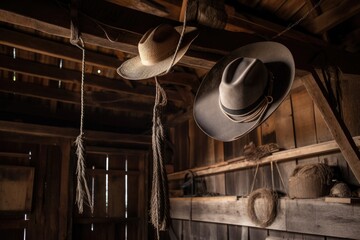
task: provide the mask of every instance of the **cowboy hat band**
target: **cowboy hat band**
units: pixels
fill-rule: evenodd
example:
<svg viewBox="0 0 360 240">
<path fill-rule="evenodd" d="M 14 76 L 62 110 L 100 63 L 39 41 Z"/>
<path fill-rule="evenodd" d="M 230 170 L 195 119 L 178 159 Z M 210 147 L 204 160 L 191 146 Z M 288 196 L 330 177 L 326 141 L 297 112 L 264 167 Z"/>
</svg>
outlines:
<svg viewBox="0 0 360 240">
<path fill-rule="evenodd" d="M 229 119 L 235 122 L 249 122 L 258 119 L 260 119 L 272 102 L 272 92 L 273 78 L 272 74 L 259 59 L 239 57 L 233 60 L 224 70 L 219 88 L 219 102 L 220 108 L 225 115 L 229 117 Z"/>
</svg>

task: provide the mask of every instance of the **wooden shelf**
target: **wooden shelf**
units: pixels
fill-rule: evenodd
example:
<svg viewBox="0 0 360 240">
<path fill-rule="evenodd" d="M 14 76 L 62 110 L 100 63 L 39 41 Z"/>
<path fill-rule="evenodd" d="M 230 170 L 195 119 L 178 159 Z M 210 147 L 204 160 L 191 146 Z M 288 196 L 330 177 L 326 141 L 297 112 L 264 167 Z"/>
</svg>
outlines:
<svg viewBox="0 0 360 240">
<path fill-rule="evenodd" d="M 298 199 L 280 198 L 277 205 L 277 215 L 274 221 L 267 229 L 292 232 L 300 232 L 310 234 L 354 239 L 358 239 L 360 235 L 360 204 L 353 204 L 353 205 L 337 203 L 326 203 L 323 198 L 313 199 Z M 205 197 L 183 198 L 170 198 L 171 208 L 171 219 L 186 220 L 245 226 L 253 227 L 257 227 L 249 218 L 247 212 L 247 205 L 248 201 L 246 197 L 228 196 L 222 197 Z"/>
<path fill-rule="evenodd" d="M 334 141 L 330 141 L 292 149 L 280 151 L 272 154 L 257 161 L 248 161 L 242 156 L 209 166 L 189 169 L 194 172 L 195 176 L 203 176 L 221 173 L 252 167 L 256 166 L 258 164 L 262 165 L 267 164 L 271 162 L 278 162 L 292 160 L 290 159 L 302 158 L 334 152 L 339 152 L 340 150 L 338 144 Z M 168 174 L 168 180 L 179 180 L 183 179 L 188 170 L 182 171 Z M 357 147 L 360 147 L 360 135 L 352 138 L 353 139 Z"/>
</svg>

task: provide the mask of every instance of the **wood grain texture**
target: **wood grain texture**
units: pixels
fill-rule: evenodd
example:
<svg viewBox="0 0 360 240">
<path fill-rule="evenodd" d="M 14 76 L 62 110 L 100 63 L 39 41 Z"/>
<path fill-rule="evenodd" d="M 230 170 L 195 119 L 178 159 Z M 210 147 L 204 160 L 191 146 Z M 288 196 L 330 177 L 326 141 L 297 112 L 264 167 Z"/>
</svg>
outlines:
<svg viewBox="0 0 360 240">
<path fill-rule="evenodd" d="M 223 164 L 219 165 L 217 164 L 204 167 L 190 169 L 194 172 L 199 176 L 203 176 L 215 174 L 237 170 L 242 169 L 254 167 L 258 164 L 262 165 L 264 164 L 268 164 L 272 161 L 276 161 L 279 162 L 299 158 L 305 158 L 311 156 L 325 154 L 339 151 L 339 147 L 334 140 L 326 142 L 287 150 L 276 152 L 269 156 L 263 158 L 257 162 L 246 161 L 242 158 L 235 158 L 234 162 L 227 164 Z M 180 171 L 168 175 L 168 180 L 175 180 L 182 179 L 185 175 L 187 171 Z M 360 145 L 360 137 L 354 137 L 353 141 L 358 148 Z M 241 161 L 235 161 L 239 159 Z"/>
<path fill-rule="evenodd" d="M 312 73 L 302 78 L 304 84 L 307 90 L 315 103 L 319 109 L 329 129 L 335 140 L 339 145 L 339 147 L 353 173 L 358 181 L 360 183 L 360 154 L 351 136 L 351 135 L 342 119 L 340 118 L 338 113 L 333 109 L 326 98 L 327 94 L 316 72 Z"/>
<path fill-rule="evenodd" d="M 277 216 L 273 224 L 268 227 L 269 230 L 295 232 L 295 240 L 298 236 L 302 239 L 323 239 L 322 237 L 318 238 L 311 235 L 318 235 L 356 239 L 360 236 L 358 227 L 360 223 L 358 216 L 360 209 L 360 205 L 350 205 L 335 203 L 327 203 L 322 199 L 299 199 L 295 200 L 287 199 L 280 199 L 279 203 Z M 199 221 L 226 224 L 254 227 L 254 225 L 247 216 L 246 209 L 247 198 L 242 198 L 238 199 L 234 196 L 227 196 L 225 197 L 201 198 L 194 198 L 190 199 L 182 198 L 172 198 L 171 201 L 172 206 L 171 215 L 173 219 L 181 219 L 186 220 L 190 219 L 190 211 L 192 214 L 191 219 L 194 221 Z M 248 234 L 251 235 L 251 229 Z"/>
</svg>

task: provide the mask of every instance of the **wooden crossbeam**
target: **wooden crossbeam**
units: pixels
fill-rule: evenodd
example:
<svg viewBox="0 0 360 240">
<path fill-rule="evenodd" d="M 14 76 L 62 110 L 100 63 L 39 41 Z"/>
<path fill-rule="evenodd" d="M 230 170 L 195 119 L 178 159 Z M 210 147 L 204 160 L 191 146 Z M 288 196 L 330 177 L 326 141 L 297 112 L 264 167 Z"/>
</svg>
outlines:
<svg viewBox="0 0 360 240">
<path fill-rule="evenodd" d="M 51 137 L 60 138 L 66 138 L 75 139 L 79 133 L 78 129 L 58 127 L 41 125 L 25 123 L 4 121 L 0 121 L 0 132 L 6 132 L 23 134 L 37 136 Z M 94 141 L 99 141 L 115 143 L 119 143 L 142 144 L 147 145 L 151 143 L 151 135 L 127 134 L 97 131 L 84 130 L 85 136 L 87 140 Z"/>
<path fill-rule="evenodd" d="M 80 63 L 82 58 L 81 53 L 78 48 L 71 45 L 48 40 L 28 34 L 18 32 L 11 30 L 0 28 L 0 44 L 2 44 L 32 52 Z M 192 88 L 193 89 L 197 89 L 199 82 L 195 74 L 174 72 L 163 76 L 159 76 L 160 83 L 179 85 Z M 98 53 L 90 50 L 86 50 L 86 64 L 89 65 L 111 69 L 115 71 L 120 65 L 121 61 L 112 56 Z"/>
<path fill-rule="evenodd" d="M 0 28 L 0 44 L 1 44 L 21 49 L 28 51 L 46 55 L 76 62 L 81 63 L 82 55 L 81 51 L 76 47 L 70 44 L 71 43 L 66 44 L 53 41 L 33 36 L 29 34 L 22 33 L 11 30 Z M 111 68 L 114 69 L 121 65 L 121 61 L 116 58 L 112 56 L 107 55 L 98 53 L 87 49 L 86 54 L 86 64 L 99 67 Z"/>
<path fill-rule="evenodd" d="M 262 165 L 271 163 L 272 162 L 277 162 L 286 161 L 298 158 L 304 158 L 339 151 L 339 146 L 337 142 L 333 140 L 334 141 L 330 141 L 292 149 L 276 152 L 269 156 L 263 158 L 257 161 L 246 161 L 246 157 L 242 156 L 212 165 L 189 169 L 197 176 L 203 176 L 233 171 L 246 168 L 254 167 L 258 164 Z M 184 177 L 188 172 L 188 170 L 182 171 L 168 174 L 168 180 L 179 180 L 184 179 Z M 360 136 L 354 138 L 355 146 L 360 147 Z"/>
<path fill-rule="evenodd" d="M 325 32 L 357 14 L 360 12 L 360 2 L 352 0 L 344 0 L 334 8 L 327 11 L 323 13 L 314 19 L 303 24 L 311 32 L 316 34 L 320 34 Z"/>
<path fill-rule="evenodd" d="M 27 60 L 17 58 L 17 59 L 4 55 L 0 55 L 0 69 L 8 70 L 9 71 L 13 71 L 24 74 L 39 77 L 55 80 L 60 80 L 64 82 L 71 83 L 80 83 L 81 74 L 79 71 L 67 69 L 61 69 L 55 66 L 43 64 Z M 119 79 L 112 79 L 104 77 L 86 73 L 85 76 L 85 85 L 123 94 L 129 94 L 138 97 L 154 99 L 155 93 L 155 89 L 151 87 L 143 86 L 139 86 L 135 88 L 130 87 Z M 182 102 L 181 98 L 177 92 L 171 90 L 167 90 L 167 95 L 169 100 L 180 103 Z"/>
<path fill-rule="evenodd" d="M 145 13 L 135 11 L 131 9 L 115 5 L 102 1 L 100 3 L 95 1 L 85 5 L 79 18 L 83 38 L 86 43 L 113 49 L 132 54 L 137 54 L 137 44 L 143 34 L 150 28 L 163 23 L 169 23 L 175 25 L 182 25 L 178 22 L 169 20 Z M 67 38 L 70 36 L 69 23 L 69 12 L 50 1 L 39 0 L 29 2 L 25 1 L 19 4 L 9 0 L 2 1 L 0 12 L 0 20 L 9 23 L 33 29 L 53 35 Z M 263 41 L 263 38 L 248 33 L 236 32 L 231 32 L 223 30 L 217 30 L 199 26 L 199 36 L 193 43 L 190 49 L 180 61 L 179 64 L 194 68 L 205 69 L 210 69 L 222 56 L 239 47 L 254 42 Z M 330 46 L 315 46 L 311 44 L 293 39 L 280 38 L 276 40 L 287 46 L 294 55 L 296 65 L 298 69 L 308 69 L 315 57 L 324 51 L 329 57 L 331 64 L 339 66 L 343 72 L 356 74 L 360 73 L 360 69 L 357 66 L 358 55 L 345 52 Z M 117 41 L 109 41 L 102 30 L 90 18 L 96 16 L 98 20 L 117 28 L 106 28 L 108 34 Z"/>
<path fill-rule="evenodd" d="M 80 105 L 80 93 L 74 92 L 59 88 L 45 87 L 39 85 L 19 82 L 15 82 L 7 80 L 0 80 L 0 92 L 12 93 L 18 95 L 32 97 L 49 100 L 55 100 L 60 102 L 69 103 L 77 105 Z M 141 104 L 133 102 L 126 101 L 123 97 L 116 93 L 104 93 L 104 94 L 93 92 L 85 92 L 84 101 L 85 106 L 100 108 L 115 111 L 121 111 L 139 113 L 152 115 L 152 103 L 147 104 L 141 103 Z M 97 96 L 98 94 L 102 96 L 100 100 Z"/>
<path fill-rule="evenodd" d="M 302 81 L 312 99 L 318 108 L 328 128 L 338 145 L 344 157 L 357 180 L 360 184 L 360 153 L 350 133 L 345 124 L 334 107 L 329 104 L 327 97 L 328 93 L 322 83 L 320 79 L 314 70 L 312 73 L 307 75 L 302 78 Z"/>
<path fill-rule="evenodd" d="M 26 101 L 26 102 L 16 98 L 15 99 L 11 97 L 10 99 L 6 98 L 1 98 L 0 111 L 2 116 L 16 116 L 17 119 L 36 119 L 45 122 L 53 121 L 51 122 L 71 124 L 77 127 L 80 115 L 80 108 L 58 108 L 54 112 L 50 105 L 43 102 L 40 105 L 38 102 Z M 108 128 L 112 126 L 116 126 L 125 128 L 129 131 L 140 132 L 145 132 L 149 131 L 151 124 L 151 115 L 145 115 L 141 118 L 133 116 L 128 116 L 125 118 L 123 114 L 118 114 L 121 112 L 116 112 L 103 109 L 100 111 L 87 111 L 85 108 L 85 114 L 86 122 L 85 127 L 98 125 L 104 128 Z M 99 117 L 99 112 L 101 112 L 101 117 Z"/>
</svg>

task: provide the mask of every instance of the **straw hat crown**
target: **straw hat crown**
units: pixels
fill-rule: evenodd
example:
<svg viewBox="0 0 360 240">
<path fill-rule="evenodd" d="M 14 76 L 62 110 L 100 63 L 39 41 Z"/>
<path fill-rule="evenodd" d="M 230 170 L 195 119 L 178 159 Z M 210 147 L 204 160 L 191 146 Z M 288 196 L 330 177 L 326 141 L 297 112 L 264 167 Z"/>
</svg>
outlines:
<svg viewBox="0 0 360 240">
<path fill-rule="evenodd" d="M 163 74 L 180 60 L 185 54 L 193 40 L 197 37 L 198 34 L 195 27 L 186 27 L 184 30 L 182 26 L 174 27 L 168 24 L 160 24 L 160 25 L 147 31 L 142 37 L 138 44 L 138 49 L 139 55 L 125 61 L 118 67 L 117 72 L 121 77 L 132 80 L 140 80 L 149 78 Z M 182 42 L 179 41 L 181 37 L 183 33 Z M 177 52 L 176 52 L 179 42 L 180 44 Z"/>
<path fill-rule="evenodd" d="M 180 34 L 172 27 L 168 25 L 162 24 L 155 28 L 156 29 L 151 29 L 146 32 L 138 44 L 138 49 L 140 58 L 143 65 L 150 66 L 156 64 L 156 63 L 165 59 L 173 54 L 174 52 L 180 37 Z"/>
</svg>

